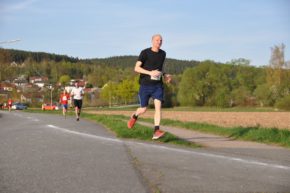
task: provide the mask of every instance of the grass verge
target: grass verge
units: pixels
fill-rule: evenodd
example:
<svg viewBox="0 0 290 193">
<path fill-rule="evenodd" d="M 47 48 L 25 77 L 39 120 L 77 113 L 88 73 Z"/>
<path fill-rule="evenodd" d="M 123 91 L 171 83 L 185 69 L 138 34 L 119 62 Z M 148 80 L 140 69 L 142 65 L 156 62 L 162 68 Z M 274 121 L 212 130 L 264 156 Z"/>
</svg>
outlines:
<svg viewBox="0 0 290 193">
<path fill-rule="evenodd" d="M 127 124 L 128 123 L 124 122 L 124 116 L 119 116 L 97 115 L 89 114 L 83 113 L 83 117 L 97 122 L 101 124 L 110 129 L 116 133 L 117 137 L 123 138 L 140 139 L 138 140 L 152 141 L 153 129 L 148 127 L 137 124 L 135 125 L 133 129 L 129 129 L 127 128 Z M 179 138 L 169 133 L 166 133 L 164 137 L 161 138 L 157 141 L 160 142 L 174 144 L 193 147 L 201 147 L 195 144 Z"/>
<path fill-rule="evenodd" d="M 137 124 L 134 127 L 134 129 L 128 129 L 127 127 L 127 123 L 123 121 L 125 117 L 123 116 L 114 115 L 110 116 L 106 115 L 97 115 L 85 113 L 81 113 L 81 118 L 89 119 L 90 120 L 95 121 L 100 124 L 104 126 L 112 131 L 116 134 L 116 136 L 120 138 L 135 139 L 147 141 L 152 141 L 153 129 L 148 127 Z M 193 147 L 191 148 L 201 147 L 201 146 L 185 140 L 179 138 L 169 133 L 166 133 L 165 136 L 157 140 L 156 141 L 156 142 L 161 143 L 166 143 L 184 146 L 187 147 Z M 25 110 L 25 112 L 38 113 L 59 114 L 61 117 L 61 111 L 53 111 L 31 110 Z M 68 115 L 74 115 L 74 112 L 69 111 Z"/>
<path fill-rule="evenodd" d="M 220 135 L 228 137 L 235 139 L 251 141 L 269 144 L 273 144 L 282 146 L 290 148 L 290 131 L 286 129 L 269 128 L 255 127 L 224 127 L 208 124 L 202 123 L 188 122 L 184 122 L 173 120 L 165 119 L 161 121 L 161 125 L 167 126 L 171 126 L 189 129 L 208 133 Z M 152 119 L 141 119 L 148 122 L 152 122 Z"/>
</svg>

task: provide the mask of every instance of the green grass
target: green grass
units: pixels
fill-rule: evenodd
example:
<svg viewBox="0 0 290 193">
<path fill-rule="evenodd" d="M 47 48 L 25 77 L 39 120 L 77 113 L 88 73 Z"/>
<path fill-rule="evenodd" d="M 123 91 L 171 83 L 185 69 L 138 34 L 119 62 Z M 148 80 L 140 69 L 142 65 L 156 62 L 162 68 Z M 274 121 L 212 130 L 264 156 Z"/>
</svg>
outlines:
<svg viewBox="0 0 290 193">
<path fill-rule="evenodd" d="M 121 138 L 134 139 L 149 141 L 152 141 L 153 129 L 148 127 L 137 124 L 135 125 L 133 129 L 129 129 L 127 128 L 127 124 L 124 120 L 122 116 L 118 116 L 96 115 L 83 113 L 82 117 L 95 121 L 103 125 L 116 133 L 117 137 Z M 166 133 L 165 136 L 158 140 L 158 142 L 167 143 L 186 146 L 189 147 L 201 147 L 193 143 L 179 138 L 169 133 Z"/>
<path fill-rule="evenodd" d="M 182 111 L 201 112 L 285 112 L 282 110 L 270 107 L 235 107 L 229 108 L 211 107 L 176 107 L 172 108 L 163 108 L 163 111 Z M 101 108 L 91 107 L 85 108 L 86 111 L 94 110 L 95 111 L 112 111 L 127 110 L 129 111 L 136 110 L 136 107 L 125 107 L 119 106 L 121 107 L 111 107 L 113 108 L 105 107 Z M 149 110 L 154 110 L 153 108 L 149 108 Z"/>
<path fill-rule="evenodd" d="M 223 127 L 204 123 L 186 122 L 177 121 L 175 120 L 164 119 L 161 121 L 161 125 L 178 127 L 183 128 L 204 132 L 223 136 L 232 138 L 233 139 L 252 141 L 269 144 L 274 144 L 290 148 L 290 130 L 284 129 L 271 128 L 253 127 Z M 152 122 L 152 119 L 140 119 L 148 122 Z"/>
<path fill-rule="evenodd" d="M 124 116 L 118 115 L 114 116 L 102 115 L 97 115 L 85 113 L 81 113 L 81 118 L 89 119 L 90 120 L 95 121 L 100 124 L 104 126 L 112 131 L 116 134 L 116 136 L 120 138 L 135 139 L 147 141 L 152 141 L 153 129 L 148 127 L 137 124 L 134 127 L 134 129 L 129 129 L 127 128 L 127 124 L 124 120 Z M 184 146 L 187 147 L 193 147 L 191 148 L 201 147 L 201 146 L 185 140 L 179 138 L 169 133 L 166 133 L 165 136 L 157 140 L 156 141 L 156 142 L 161 143 L 166 143 Z M 38 113 L 42 113 L 57 114 L 62 115 L 62 111 L 52 111 L 32 110 L 25 110 L 25 112 Z M 69 111 L 68 115 L 74 115 L 74 112 Z"/>
</svg>

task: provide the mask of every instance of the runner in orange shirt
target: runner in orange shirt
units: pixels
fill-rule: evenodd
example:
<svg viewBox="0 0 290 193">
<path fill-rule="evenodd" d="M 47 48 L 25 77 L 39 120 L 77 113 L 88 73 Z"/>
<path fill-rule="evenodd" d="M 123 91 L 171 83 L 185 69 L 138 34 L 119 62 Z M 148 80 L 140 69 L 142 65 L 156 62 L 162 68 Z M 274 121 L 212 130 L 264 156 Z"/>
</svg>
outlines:
<svg viewBox="0 0 290 193">
<path fill-rule="evenodd" d="M 7 102 L 8 106 L 9 112 L 11 112 L 13 101 L 10 97 L 8 100 L 8 104 Z"/>
<path fill-rule="evenodd" d="M 62 104 L 63 110 L 63 115 L 66 119 L 66 114 L 68 107 L 68 101 L 70 96 L 68 92 L 67 94 L 67 92 L 64 88 L 62 95 L 61 93 L 59 102 Z"/>
</svg>

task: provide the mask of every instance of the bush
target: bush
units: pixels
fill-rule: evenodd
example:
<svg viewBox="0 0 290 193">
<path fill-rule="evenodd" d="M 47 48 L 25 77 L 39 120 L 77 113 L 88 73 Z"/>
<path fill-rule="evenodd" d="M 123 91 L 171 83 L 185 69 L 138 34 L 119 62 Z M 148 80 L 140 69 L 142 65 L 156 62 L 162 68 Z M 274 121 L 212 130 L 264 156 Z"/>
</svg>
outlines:
<svg viewBox="0 0 290 193">
<path fill-rule="evenodd" d="M 286 110 L 290 110 L 290 95 L 289 95 L 287 96 L 286 96 L 283 98 L 277 101 L 275 105 L 277 108 Z"/>
<path fill-rule="evenodd" d="M 230 107 L 230 99 L 231 101 L 230 92 L 227 90 L 229 89 L 218 89 L 220 90 L 216 91 L 216 99 L 215 97 L 216 106 L 221 107 Z"/>
</svg>

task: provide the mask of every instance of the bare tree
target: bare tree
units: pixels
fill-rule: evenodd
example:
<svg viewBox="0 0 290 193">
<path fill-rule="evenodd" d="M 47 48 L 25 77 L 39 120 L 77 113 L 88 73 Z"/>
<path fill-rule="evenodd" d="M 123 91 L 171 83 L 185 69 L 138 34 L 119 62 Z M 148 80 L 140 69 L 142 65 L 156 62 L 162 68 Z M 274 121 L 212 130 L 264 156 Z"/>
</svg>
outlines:
<svg viewBox="0 0 290 193">
<path fill-rule="evenodd" d="M 283 80 L 286 67 L 287 67 L 286 64 L 284 57 L 284 52 L 285 46 L 286 45 L 282 44 L 278 46 L 273 46 L 275 47 L 271 48 L 271 57 L 268 69 L 267 70 L 267 81 L 270 86 L 280 86 Z"/>
</svg>

